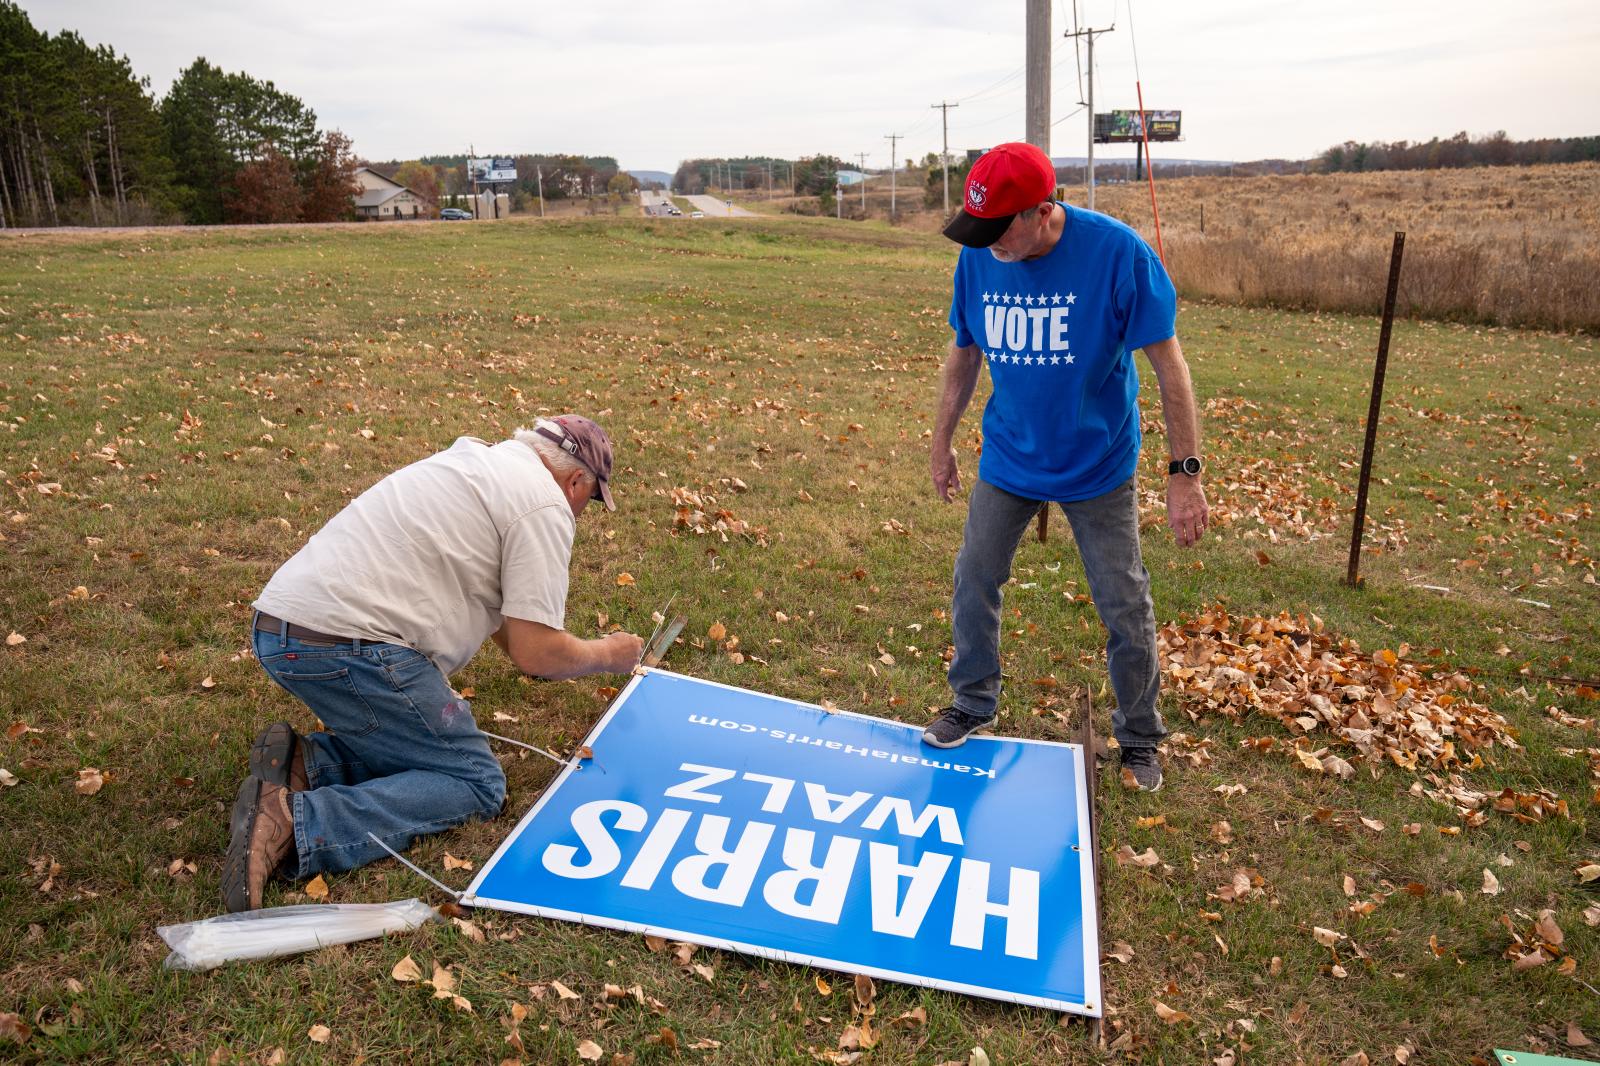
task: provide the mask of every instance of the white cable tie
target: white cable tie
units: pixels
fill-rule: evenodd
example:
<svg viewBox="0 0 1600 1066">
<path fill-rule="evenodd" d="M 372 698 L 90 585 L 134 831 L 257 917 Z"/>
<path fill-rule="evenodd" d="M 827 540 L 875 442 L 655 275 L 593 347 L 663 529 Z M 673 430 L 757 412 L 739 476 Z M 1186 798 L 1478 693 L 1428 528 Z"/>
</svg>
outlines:
<svg viewBox="0 0 1600 1066">
<path fill-rule="evenodd" d="M 390 855 L 411 870 L 454 898 L 458 903 L 463 894 L 447 886 L 398 853 L 373 833 L 369 831 L 367 835 Z"/>
</svg>

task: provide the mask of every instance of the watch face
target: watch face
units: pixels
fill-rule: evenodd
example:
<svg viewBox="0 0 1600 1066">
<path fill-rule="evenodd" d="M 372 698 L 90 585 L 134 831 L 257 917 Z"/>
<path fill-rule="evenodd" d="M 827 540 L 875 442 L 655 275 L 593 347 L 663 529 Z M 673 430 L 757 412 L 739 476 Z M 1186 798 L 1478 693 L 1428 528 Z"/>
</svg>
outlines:
<svg viewBox="0 0 1600 1066">
<path fill-rule="evenodd" d="M 1200 473 L 1202 466 L 1201 460 L 1195 456 L 1191 456 L 1184 459 L 1182 463 L 1182 469 L 1184 473 L 1192 476 Z"/>
</svg>

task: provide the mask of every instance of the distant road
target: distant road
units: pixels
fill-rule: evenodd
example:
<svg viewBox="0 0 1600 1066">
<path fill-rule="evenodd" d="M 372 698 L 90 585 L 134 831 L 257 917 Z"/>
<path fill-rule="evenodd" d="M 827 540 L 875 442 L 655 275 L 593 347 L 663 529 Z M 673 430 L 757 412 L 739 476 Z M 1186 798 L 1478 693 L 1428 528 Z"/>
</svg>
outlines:
<svg viewBox="0 0 1600 1066">
<path fill-rule="evenodd" d="M 756 217 L 754 213 L 735 206 L 730 208 L 726 201 L 713 196 L 705 195 L 695 195 L 683 197 L 692 203 L 696 209 L 705 213 L 707 217 Z"/>
<path fill-rule="evenodd" d="M 639 194 L 642 212 L 649 217 L 669 215 L 672 204 L 670 197 L 664 192 L 645 190 L 641 190 Z"/>
</svg>

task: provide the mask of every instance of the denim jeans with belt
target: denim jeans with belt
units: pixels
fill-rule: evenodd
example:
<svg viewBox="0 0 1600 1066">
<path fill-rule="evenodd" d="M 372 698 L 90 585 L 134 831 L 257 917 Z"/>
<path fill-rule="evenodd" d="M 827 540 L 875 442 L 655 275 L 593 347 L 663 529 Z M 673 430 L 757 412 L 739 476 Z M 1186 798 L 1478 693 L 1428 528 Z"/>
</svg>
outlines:
<svg viewBox="0 0 1600 1066">
<path fill-rule="evenodd" d="M 270 677 L 311 709 L 329 731 L 305 734 L 303 745 L 309 789 L 291 797 L 299 878 L 351 869 L 387 856 L 367 835 L 370 830 L 396 851 L 404 851 L 416 838 L 459 825 L 474 817 L 487 820 L 499 814 L 506 792 L 504 773 L 473 717 L 468 701 L 457 696 L 440 670 L 420 652 L 399 645 L 361 641 L 330 643 L 297 639 L 278 628 L 253 631 L 255 656 Z"/>
<path fill-rule="evenodd" d="M 1159 676 L 1153 606 L 1140 550 L 1135 482 L 1132 478 L 1100 497 L 1059 504 L 1072 528 L 1098 614 L 1110 635 L 1106 646 L 1110 678 L 1119 705 L 1112 715 L 1113 732 L 1122 747 L 1153 746 L 1167 733 L 1156 706 Z M 1016 496 L 980 479 L 971 493 L 962 546 L 955 565 L 952 616 L 953 657 L 947 674 L 955 707 L 977 717 L 994 717 L 1001 690 L 1000 641 L 1002 588 L 1009 578 L 1016 548 L 1042 501 Z"/>
</svg>

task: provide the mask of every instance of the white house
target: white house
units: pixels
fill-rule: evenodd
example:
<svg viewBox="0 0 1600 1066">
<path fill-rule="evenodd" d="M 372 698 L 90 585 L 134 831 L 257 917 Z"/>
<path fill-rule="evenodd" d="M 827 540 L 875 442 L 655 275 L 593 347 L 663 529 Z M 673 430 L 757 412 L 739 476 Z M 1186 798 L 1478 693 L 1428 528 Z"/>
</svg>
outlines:
<svg viewBox="0 0 1600 1066">
<path fill-rule="evenodd" d="M 433 213 L 433 204 L 403 185 L 390 179 L 367 167 L 356 169 L 355 177 L 363 190 L 353 199 L 357 218 L 380 220 L 431 217 Z"/>
</svg>

